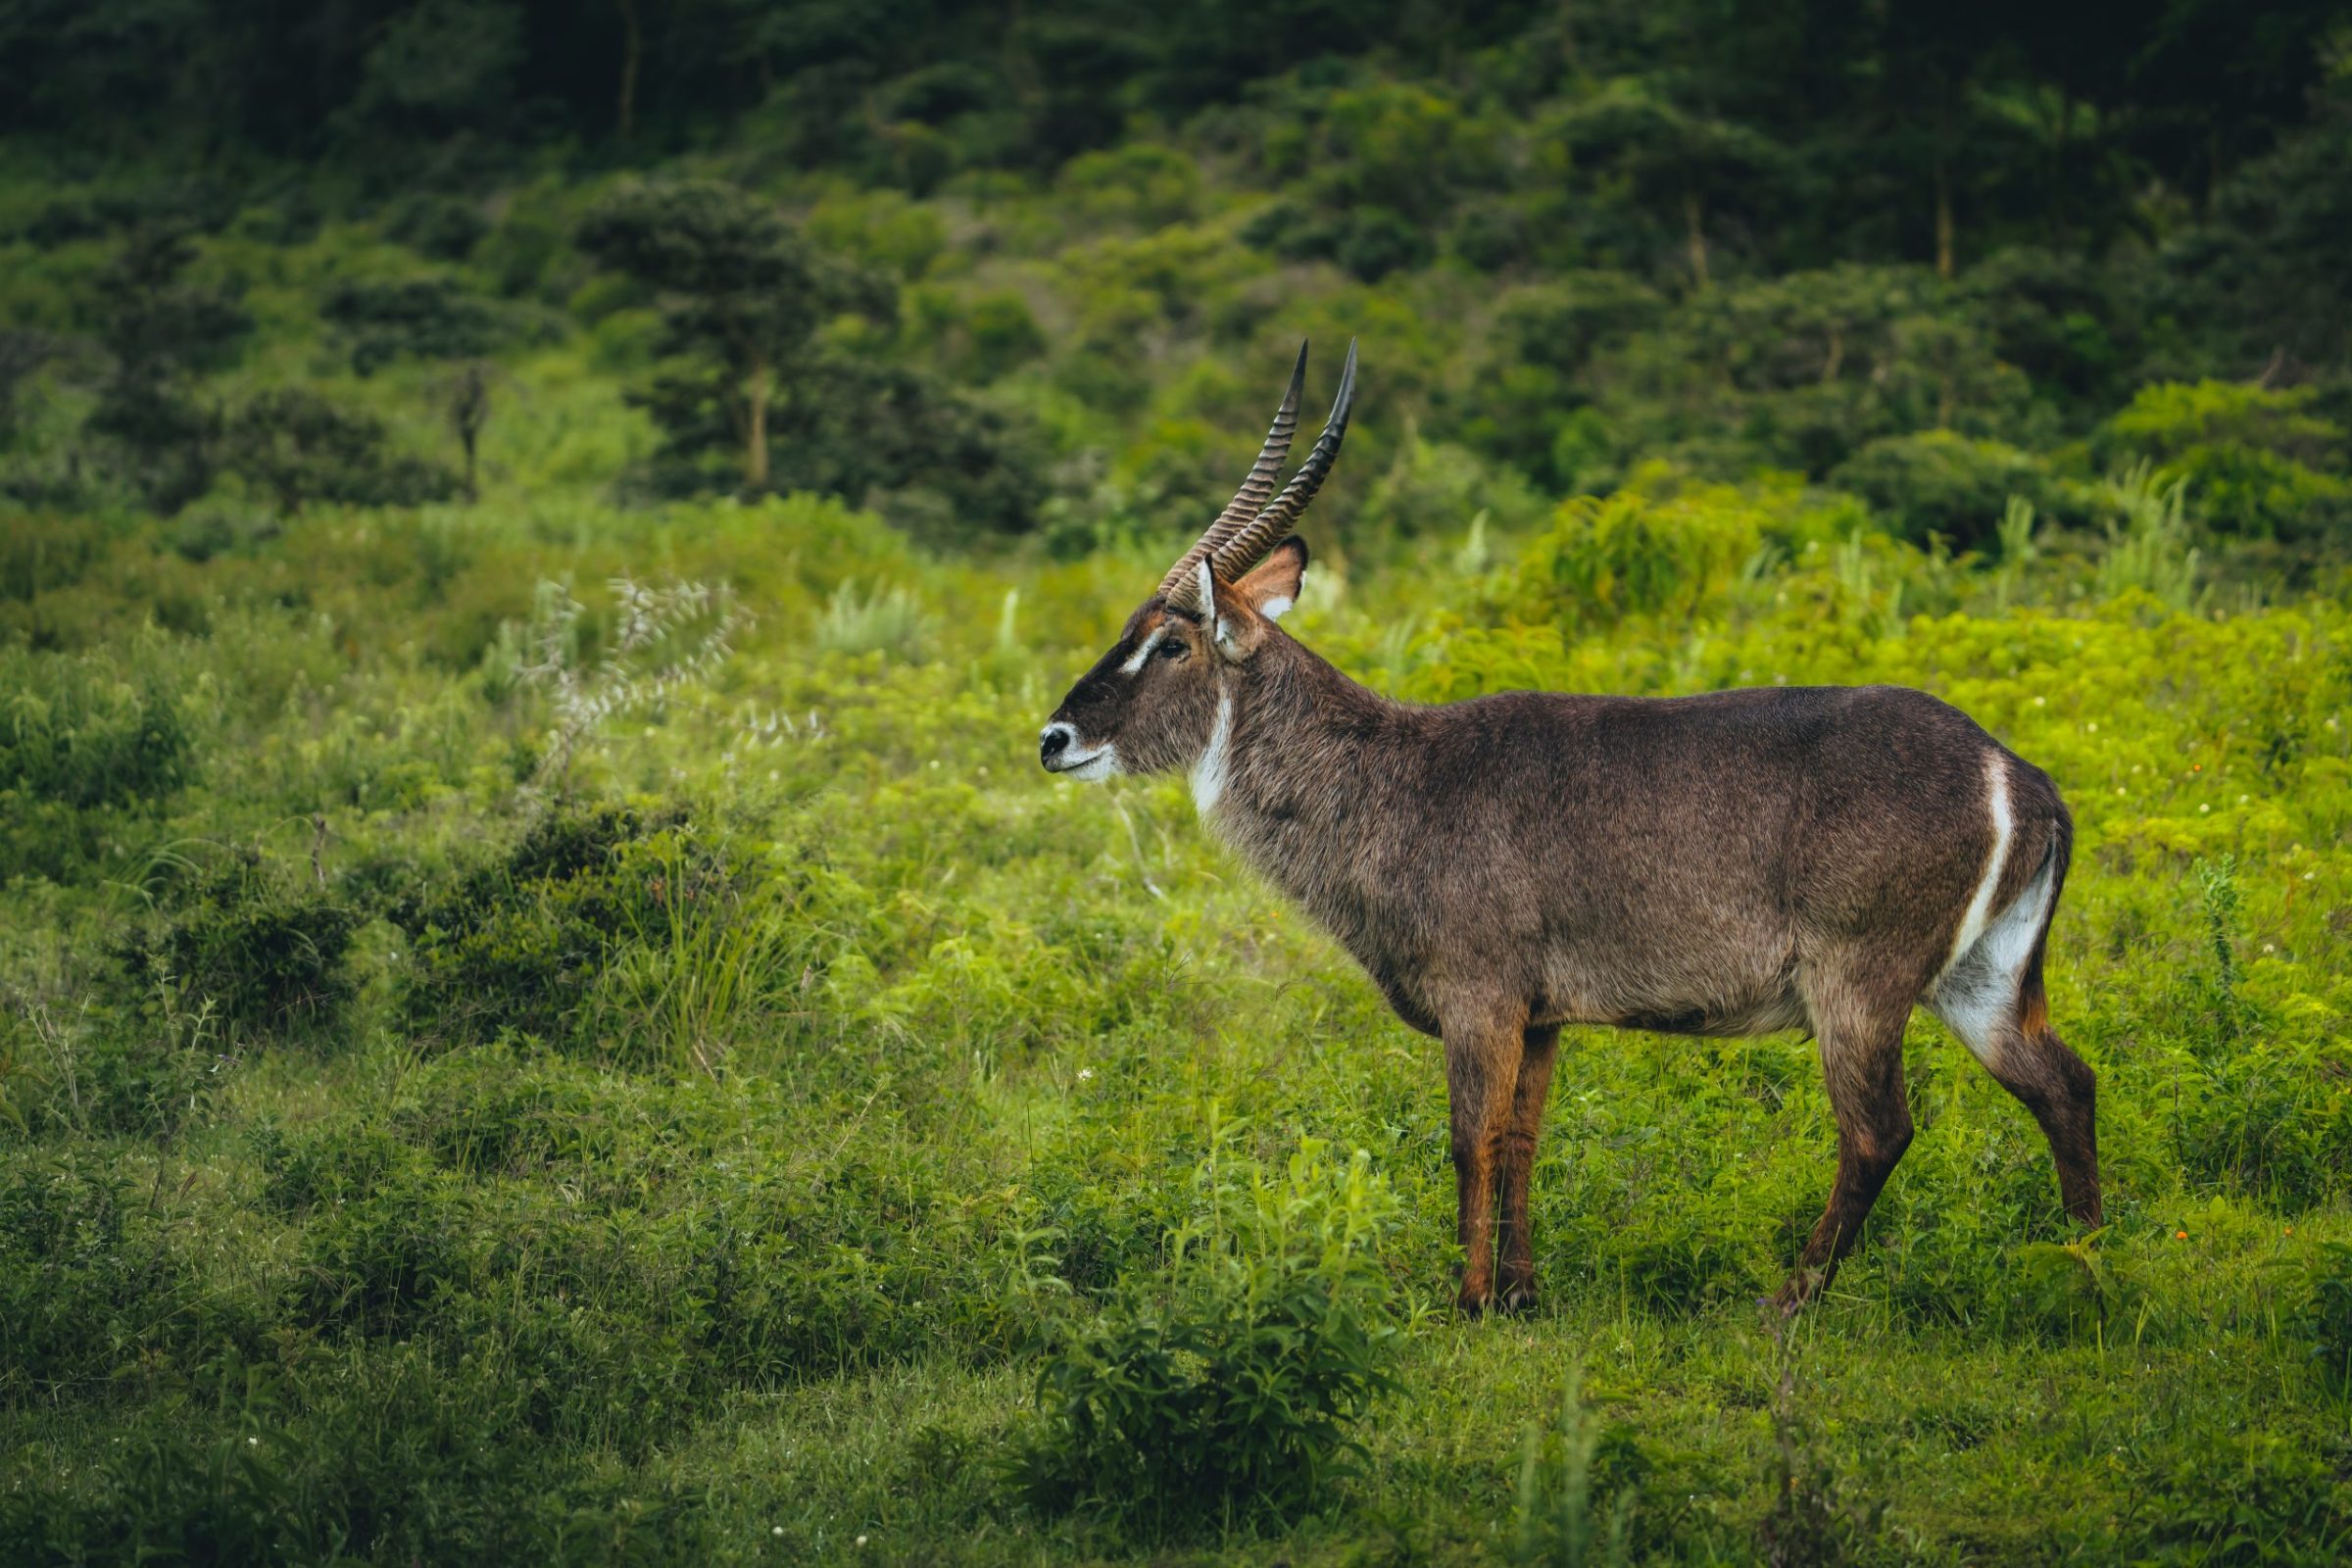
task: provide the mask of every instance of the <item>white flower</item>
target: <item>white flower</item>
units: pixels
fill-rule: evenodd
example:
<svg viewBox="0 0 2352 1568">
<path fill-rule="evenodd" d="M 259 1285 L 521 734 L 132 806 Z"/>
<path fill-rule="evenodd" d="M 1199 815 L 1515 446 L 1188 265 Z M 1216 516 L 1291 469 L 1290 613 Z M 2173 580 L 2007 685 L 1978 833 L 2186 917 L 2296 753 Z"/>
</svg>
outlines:
<svg viewBox="0 0 2352 1568">
<path fill-rule="evenodd" d="M 868 1537 L 862 1534 L 856 1537 L 854 1544 L 858 1547 L 861 1548 L 866 1545 Z"/>
<path fill-rule="evenodd" d="M 1078 1070 L 1076 1077 L 1078 1082 L 1083 1083 L 1090 1081 L 1094 1076 L 1094 1070 L 1090 1067 L 1083 1067 Z"/>
<path fill-rule="evenodd" d="M 780 1525 L 771 1526 L 771 1537 L 782 1538 L 786 1533 L 784 1527 Z"/>
<path fill-rule="evenodd" d="M 2089 721 L 2086 726 L 2086 731 L 2090 733 L 2096 733 L 2098 729 L 2098 725 L 2096 721 Z"/>
<path fill-rule="evenodd" d="M 2041 696 L 2037 696 L 2033 699 L 2033 706 L 2036 708 L 2041 708 L 2046 706 L 2046 699 Z"/>
<path fill-rule="evenodd" d="M 2206 804 L 2200 804 L 2199 808 L 2200 814 L 2208 813 L 2210 810 L 2210 806 Z"/>
</svg>

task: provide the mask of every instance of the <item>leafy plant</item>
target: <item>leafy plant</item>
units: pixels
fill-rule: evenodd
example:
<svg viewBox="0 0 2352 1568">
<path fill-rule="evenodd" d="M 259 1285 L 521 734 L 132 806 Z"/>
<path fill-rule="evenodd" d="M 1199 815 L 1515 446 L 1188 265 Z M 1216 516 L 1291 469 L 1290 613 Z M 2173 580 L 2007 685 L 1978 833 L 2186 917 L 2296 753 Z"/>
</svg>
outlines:
<svg viewBox="0 0 2352 1568">
<path fill-rule="evenodd" d="M 1378 1245 L 1398 1219 L 1396 1203 L 1361 1151 L 1345 1162 L 1308 1140 L 1277 1174 L 1248 1162 L 1213 1163 L 1205 1172 L 1204 1211 L 1167 1237 L 1168 1259 L 1160 1269 L 1125 1280 L 1098 1318 L 1074 1329 L 1048 1355 L 1038 1377 L 1038 1415 L 1011 1457 L 1012 1478 L 1032 1503 L 1049 1511 L 1087 1508 L 1150 1534 L 1180 1533 L 1257 1514 L 1285 1516 L 1311 1502 L 1361 1451 L 1349 1432 L 1377 1396 L 1391 1387 L 1400 1309 L 1396 1292 L 1378 1258 Z"/>
<path fill-rule="evenodd" d="M 1552 1429 L 1531 1425 L 1524 1438 L 1516 1502 L 1513 1561 L 1544 1568 L 1620 1568 L 1631 1561 L 1631 1523 L 1637 1496 L 1625 1488 L 1604 1501 L 1595 1495 L 1595 1457 L 1601 1442 L 1596 1422 L 1584 1403 L 1582 1368 L 1571 1371 Z"/>
</svg>

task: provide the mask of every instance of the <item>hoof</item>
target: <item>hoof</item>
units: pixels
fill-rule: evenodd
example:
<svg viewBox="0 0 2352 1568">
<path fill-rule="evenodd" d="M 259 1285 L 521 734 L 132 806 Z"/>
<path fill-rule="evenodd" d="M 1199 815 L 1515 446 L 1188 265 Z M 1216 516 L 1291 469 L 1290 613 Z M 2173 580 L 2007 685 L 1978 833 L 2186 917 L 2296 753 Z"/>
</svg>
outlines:
<svg viewBox="0 0 2352 1568">
<path fill-rule="evenodd" d="M 1506 1289 L 1495 1305 L 1495 1309 L 1500 1313 L 1515 1316 L 1533 1315 L 1539 1309 L 1539 1295 L 1533 1284 Z"/>
<path fill-rule="evenodd" d="M 1463 1294 L 1457 1296 L 1456 1308 L 1459 1315 L 1468 1320 L 1477 1320 L 1485 1315 L 1492 1304 L 1488 1296 Z"/>
</svg>

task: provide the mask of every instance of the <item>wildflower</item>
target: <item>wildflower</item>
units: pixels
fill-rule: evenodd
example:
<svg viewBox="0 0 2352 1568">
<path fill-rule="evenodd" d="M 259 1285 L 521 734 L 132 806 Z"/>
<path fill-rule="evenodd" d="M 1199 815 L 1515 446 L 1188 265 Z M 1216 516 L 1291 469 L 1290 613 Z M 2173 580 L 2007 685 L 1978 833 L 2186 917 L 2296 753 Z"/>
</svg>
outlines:
<svg viewBox="0 0 2352 1568">
<path fill-rule="evenodd" d="M 2184 1241 L 2188 1239 L 2188 1233 L 2184 1230 L 2177 1230 L 2175 1239 Z"/>
<path fill-rule="evenodd" d="M 856 1537 L 854 1544 L 858 1547 L 861 1548 L 866 1545 L 868 1537 L 862 1534 Z"/>
<path fill-rule="evenodd" d="M 782 1538 L 786 1533 L 784 1527 L 780 1525 L 771 1526 L 771 1537 Z"/>
<path fill-rule="evenodd" d="M 2041 708 L 2046 706 L 2046 698 L 2039 696 L 2035 696 L 2033 700 L 2033 706 L 2036 708 Z"/>
<path fill-rule="evenodd" d="M 2089 721 L 2086 726 L 2086 732 L 2091 733 L 2096 733 L 2099 727 L 2096 721 Z"/>
<path fill-rule="evenodd" d="M 2199 808 L 2200 814 L 2209 813 L 2210 808 L 2209 804 L 2200 804 Z"/>
<path fill-rule="evenodd" d="M 1094 1070 L 1090 1067 L 1081 1067 L 1076 1075 L 1077 1082 L 1084 1083 L 1090 1081 L 1094 1076 Z"/>
<path fill-rule="evenodd" d="M 2247 804 L 2250 800 L 2250 795 L 2245 793 L 2241 793 L 2238 798 L 2238 804 Z"/>
<path fill-rule="evenodd" d="M 2316 871 L 2306 871 L 2302 876 L 2302 880 L 2308 882 L 2316 879 Z"/>
<path fill-rule="evenodd" d="M 2275 954 L 2277 950 L 2275 944 L 2265 943 L 2262 948 L 2262 952 L 2266 955 Z"/>
</svg>

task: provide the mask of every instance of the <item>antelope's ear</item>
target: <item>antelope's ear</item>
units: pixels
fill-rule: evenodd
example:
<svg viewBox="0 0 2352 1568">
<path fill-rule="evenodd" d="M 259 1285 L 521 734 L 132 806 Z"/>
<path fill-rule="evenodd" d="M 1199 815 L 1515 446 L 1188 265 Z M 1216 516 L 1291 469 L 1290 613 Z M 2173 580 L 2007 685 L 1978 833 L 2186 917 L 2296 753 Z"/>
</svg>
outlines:
<svg viewBox="0 0 2352 1568">
<path fill-rule="evenodd" d="M 1297 603 L 1309 554 L 1304 541 L 1295 534 L 1276 546 L 1263 562 L 1231 586 L 1232 595 L 1269 621 L 1277 620 Z"/>
</svg>

